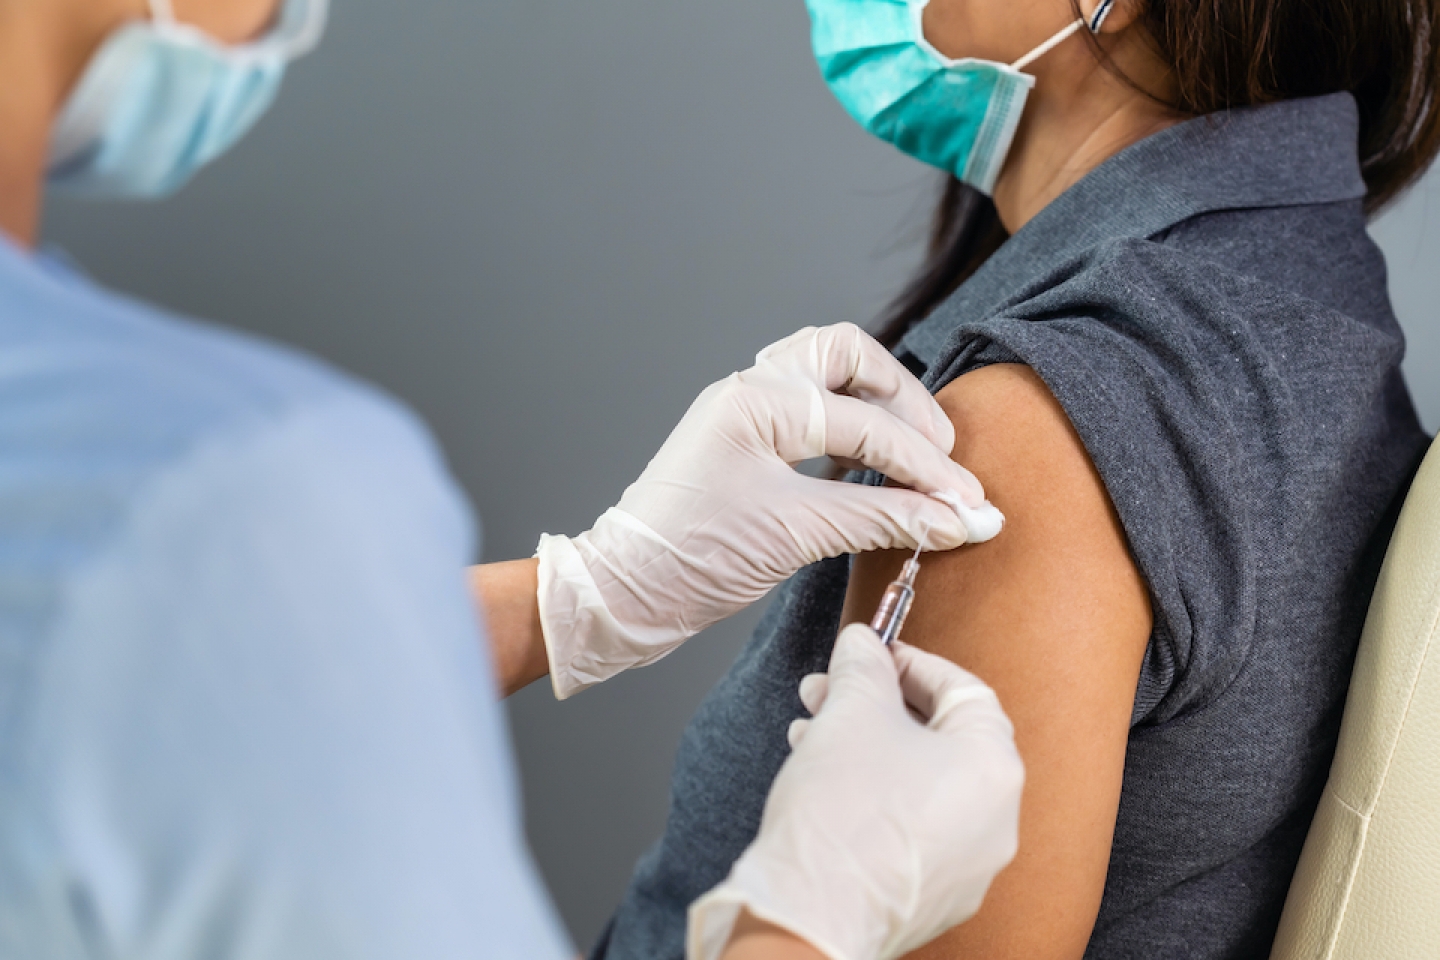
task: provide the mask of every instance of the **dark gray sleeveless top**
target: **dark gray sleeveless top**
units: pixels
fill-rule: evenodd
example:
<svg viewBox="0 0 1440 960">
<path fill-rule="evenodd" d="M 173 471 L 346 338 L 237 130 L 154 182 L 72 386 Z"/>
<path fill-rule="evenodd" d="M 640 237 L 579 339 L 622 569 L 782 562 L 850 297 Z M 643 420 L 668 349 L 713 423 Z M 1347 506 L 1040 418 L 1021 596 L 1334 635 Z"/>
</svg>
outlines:
<svg viewBox="0 0 1440 960">
<path fill-rule="evenodd" d="M 903 348 L 934 389 L 988 362 L 1027 363 L 1043 378 L 1072 420 L 1109 491 L 1153 600 L 1154 626 L 1138 687 L 1108 878 L 1088 958 L 1245 958 L 1266 956 L 1300 848 L 1327 773 L 1359 632 L 1398 501 L 1427 443 L 1398 370 L 1405 344 L 1388 303 L 1383 259 L 1365 232 L 1354 100 L 1340 94 L 1196 119 L 1151 137 L 1108 161 L 1027 224 L 935 314 L 906 337 Z M 723 878 L 756 829 L 769 784 L 786 754 L 785 728 L 801 711 L 796 682 L 826 665 L 847 583 L 848 561 L 842 559 L 809 567 L 785 586 L 739 661 L 706 699 L 685 734 L 676 761 L 668 829 L 638 865 L 629 892 L 592 956 L 612 960 L 681 958 L 687 904 Z"/>
</svg>

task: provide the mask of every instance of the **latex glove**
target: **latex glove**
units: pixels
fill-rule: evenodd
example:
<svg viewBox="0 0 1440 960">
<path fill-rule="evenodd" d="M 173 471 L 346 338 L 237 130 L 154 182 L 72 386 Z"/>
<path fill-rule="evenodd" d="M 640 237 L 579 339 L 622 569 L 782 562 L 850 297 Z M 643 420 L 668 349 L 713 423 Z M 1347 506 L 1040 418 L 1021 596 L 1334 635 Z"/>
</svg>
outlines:
<svg viewBox="0 0 1440 960">
<path fill-rule="evenodd" d="M 688 960 L 711 960 L 721 955 L 741 908 L 805 939 L 833 960 L 886 960 L 912 951 L 975 913 L 993 877 L 1015 856 L 1023 767 L 1014 746 L 1012 727 L 988 685 L 943 659 L 896 642 L 893 657 L 866 625 L 847 626 L 837 640 L 828 675 L 813 675 L 802 681 L 802 699 L 816 711 L 814 720 L 797 720 L 789 733 L 795 750 L 782 766 L 769 794 L 757 837 L 735 864 L 729 877 L 691 906 L 687 939 Z"/>
<path fill-rule="evenodd" d="M 561 699 L 632 667 L 653 663 L 702 629 L 744 608 L 806 565 L 841 554 L 896 547 L 914 548 L 925 532 L 928 548 L 943 550 L 994 536 L 1003 521 L 973 476 L 948 458 L 954 443 L 954 427 L 928 391 L 887 351 L 856 326 L 808 328 L 760 352 L 754 366 L 712 385 L 700 395 L 643 473 L 589 531 L 573 538 L 545 535 L 539 543 L 539 610 L 555 694 Z M 870 487 L 804 476 L 793 465 L 823 455 L 861 462 L 910 489 Z"/>
</svg>

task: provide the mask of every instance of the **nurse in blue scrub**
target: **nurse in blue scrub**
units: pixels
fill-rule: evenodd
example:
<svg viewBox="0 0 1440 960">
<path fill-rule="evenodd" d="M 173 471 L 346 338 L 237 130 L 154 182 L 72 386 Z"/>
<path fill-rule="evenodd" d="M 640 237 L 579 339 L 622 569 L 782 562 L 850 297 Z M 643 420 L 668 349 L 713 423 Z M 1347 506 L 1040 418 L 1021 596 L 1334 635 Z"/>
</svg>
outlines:
<svg viewBox="0 0 1440 960">
<path fill-rule="evenodd" d="M 852 326 L 802 331 L 702 394 L 642 476 L 584 535 L 543 538 L 534 559 L 465 570 L 476 546 L 464 504 L 424 426 L 393 400 L 301 354 L 178 317 L 94 285 L 33 251 L 45 187 L 98 196 L 157 196 L 177 189 L 248 129 L 274 96 L 286 63 L 319 40 L 325 0 L 0 0 L 0 542 L 0 956 L 20 958 L 564 958 L 572 955 L 523 842 L 512 764 L 496 695 L 548 674 L 560 697 L 662 656 L 703 627 L 747 605 L 806 563 L 853 551 L 918 544 L 944 550 L 999 530 L 975 478 L 948 459 L 954 432 L 934 401 L 886 352 Z M 691 957 L 895 957 L 967 918 L 1014 849 L 1021 771 L 1008 722 L 989 689 L 957 667 L 899 644 L 890 652 L 863 626 L 841 634 L 829 674 L 808 677 L 798 693 L 814 716 L 791 729 L 792 756 L 774 787 L 757 840 L 729 877 L 692 908 Z M 870 465 L 906 486 L 870 489 L 800 476 L 790 464 L 823 454 Z"/>
</svg>

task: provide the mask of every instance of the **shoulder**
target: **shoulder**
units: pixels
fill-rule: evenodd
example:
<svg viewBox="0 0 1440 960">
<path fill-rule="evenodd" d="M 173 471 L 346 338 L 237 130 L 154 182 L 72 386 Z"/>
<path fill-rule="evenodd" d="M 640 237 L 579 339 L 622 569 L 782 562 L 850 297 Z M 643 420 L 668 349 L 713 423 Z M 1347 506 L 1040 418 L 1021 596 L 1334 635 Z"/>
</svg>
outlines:
<svg viewBox="0 0 1440 960">
<path fill-rule="evenodd" d="M 1320 487 L 1351 464 L 1389 448 L 1408 447 L 1414 420 L 1388 408 L 1404 343 L 1385 314 L 1361 316 L 1317 283 L 1308 288 L 1279 265 L 1251 266 L 1225 245 L 1242 231 L 1232 224 L 1190 225 L 1191 237 L 1108 241 L 1037 281 L 981 321 L 961 326 L 933 367 L 933 381 L 965 402 L 948 404 L 962 421 L 984 407 L 1001 431 L 1023 414 L 1036 422 L 996 438 L 1018 450 L 1031 448 L 1039 437 L 1056 450 L 1062 420 L 1077 440 L 1119 519 L 1126 542 L 1151 594 L 1156 625 L 1137 702 L 1137 716 L 1158 717 L 1224 690 L 1252 647 L 1259 578 L 1275 563 L 1269 544 L 1287 542 L 1333 491 Z M 1361 258 L 1334 268 L 1357 289 L 1370 281 Z M 996 364 L 1024 365 L 1027 375 L 985 373 Z"/>
<path fill-rule="evenodd" d="M 245 472 L 315 469 L 327 461 L 348 458 L 356 463 L 355 482 L 383 477 L 407 463 L 441 475 L 445 469 L 426 429 L 406 408 L 384 394 L 302 353 L 209 324 L 182 318 L 42 267 L 5 250 L 0 267 L 0 354 L 10 359 L 0 369 L 0 468 L 24 481 L 0 489 L 0 540 L 23 535 L 12 521 L 42 498 L 53 504 L 45 535 L 66 536 L 66 518 L 82 523 L 75 536 L 103 539 L 103 531 L 119 525 L 130 508 L 156 483 L 178 474 L 196 475 L 208 462 L 228 458 L 231 470 Z M 277 453 L 286 446 L 296 447 L 301 434 L 309 434 L 309 447 L 288 460 Z"/>
<path fill-rule="evenodd" d="M 71 438 L 86 438 L 91 430 L 119 439 L 143 439 L 157 461 L 182 453 L 196 440 L 214 432 L 278 420 L 305 406 L 346 401 L 368 402 L 379 408 L 388 403 L 377 391 L 302 352 L 214 324 L 182 316 L 104 288 L 43 260 L 31 261 L 9 250 L 0 252 L 0 352 L 19 361 L 0 366 L 0 414 L 36 423 L 35 437 L 54 433 L 43 429 L 62 419 Z"/>
<path fill-rule="evenodd" d="M 1109 361 L 1156 378 L 1179 378 L 1224 393 L 1269 377 L 1296 378 L 1297 397 L 1314 385 L 1298 379 L 1322 367 L 1342 372 L 1349 378 L 1377 383 L 1399 365 L 1404 340 L 1389 303 L 1383 258 L 1369 237 L 1359 204 L 1339 203 L 1277 209 L 1220 211 L 1187 220 L 1156 237 L 1116 239 L 1101 243 L 1043 276 L 1001 308 L 987 323 L 1042 321 L 1029 333 L 1061 339 L 1081 350 L 1106 349 Z"/>
<path fill-rule="evenodd" d="M 1370 235 L 1362 200 L 1356 200 L 1256 209 L 1221 210 L 1193 217 L 1154 237 L 1155 245 L 1222 273 L 1249 278 L 1269 289 L 1273 297 L 1289 297 L 1312 313 L 1328 312 L 1327 320 L 1341 326 L 1345 320 L 1383 331 L 1393 339 L 1399 332 L 1389 301 L 1386 267 L 1383 254 Z"/>
<path fill-rule="evenodd" d="M 1374 421 L 1375 410 L 1394 383 L 1404 343 L 1390 313 L 1365 312 L 1354 303 L 1378 297 L 1357 292 L 1377 281 L 1356 263 L 1334 268 L 1355 302 L 1342 303 L 1298 267 L 1288 275 L 1283 265 L 1255 266 L 1216 237 L 1242 234 L 1232 223 L 1205 241 L 1119 239 L 1101 244 L 1032 283 L 982 320 L 961 326 L 932 366 L 932 382 L 942 386 L 978 367 L 997 362 L 1021 363 L 1034 370 L 1077 430 L 1129 527 L 1164 527 L 1164 516 L 1139 516 L 1156 500 L 1166 513 L 1174 502 L 1225 504 L 1265 483 L 1263 453 L 1301 456 L 1315 463 L 1349 454 L 1343 443 Z M 1202 234 L 1209 228 L 1191 223 L 1185 229 Z M 1328 428 L 1323 438 L 1310 435 L 1322 425 Z"/>
<path fill-rule="evenodd" d="M 473 533 L 467 508 L 426 428 L 398 402 L 301 354 L 154 309 L 73 279 L 54 277 L 6 252 L 0 256 L 0 521 L 0 614 L 18 627 L 12 648 L 21 661 L 44 642 L 73 603 L 77 584 L 100 564 L 125 568 L 127 576 L 165 580 L 186 555 L 194 562 L 267 543 L 281 557 L 305 536 L 319 537 L 317 525 L 329 523 L 351 538 L 366 536 L 422 552 L 440 550 L 445 561 L 458 566 L 470 560 Z M 25 671 L 0 658 L 0 703 Z"/>
</svg>

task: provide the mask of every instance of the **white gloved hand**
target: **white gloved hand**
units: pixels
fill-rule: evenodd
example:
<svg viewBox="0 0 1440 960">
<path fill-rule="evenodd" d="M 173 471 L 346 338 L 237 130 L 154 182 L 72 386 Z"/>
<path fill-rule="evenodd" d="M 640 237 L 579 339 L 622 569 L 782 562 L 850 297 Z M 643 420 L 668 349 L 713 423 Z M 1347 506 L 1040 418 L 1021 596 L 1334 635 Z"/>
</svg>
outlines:
<svg viewBox="0 0 1440 960">
<path fill-rule="evenodd" d="M 812 675 L 801 682 L 801 696 L 816 718 L 796 721 L 789 732 L 794 751 L 782 766 L 768 796 L 757 838 L 735 864 L 728 878 L 690 907 L 687 960 L 713 960 L 722 954 L 741 909 L 804 938 L 832 960 L 887 960 L 914 950 L 975 913 L 993 877 L 1015 856 L 1023 767 L 1014 746 L 1012 728 L 992 690 L 976 677 L 943 659 L 896 642 L 893 657 L 867 626 L 848 626 L 838 637 L 828 675 Z"/>
<path fill-rule="evenodd" d="M 640 477 L 589 531 L 573 538 L 544 535 L 539 543 L 539 608 L 554 690 L 561 699 L 620 672 L 658 660 L 697 632 L 749 605 L 806 565 L 843 554 L 895 547 L 914 548 L 923 534 L 929 549 L 944 550 L 994 537 L 1003 521 L 973 476 L 948 458 L 954 443 L 954 427 L 927 390 L 887 351 L 855 325 L 843 324 L 804 330 L 761 351 L 754 366 L 712 385 L 701 394 Z M 910 489 L 871 487 L 809 477 L 794 470 L 795 463 L 824 455 L 865 464 Z"/>
</svg>

